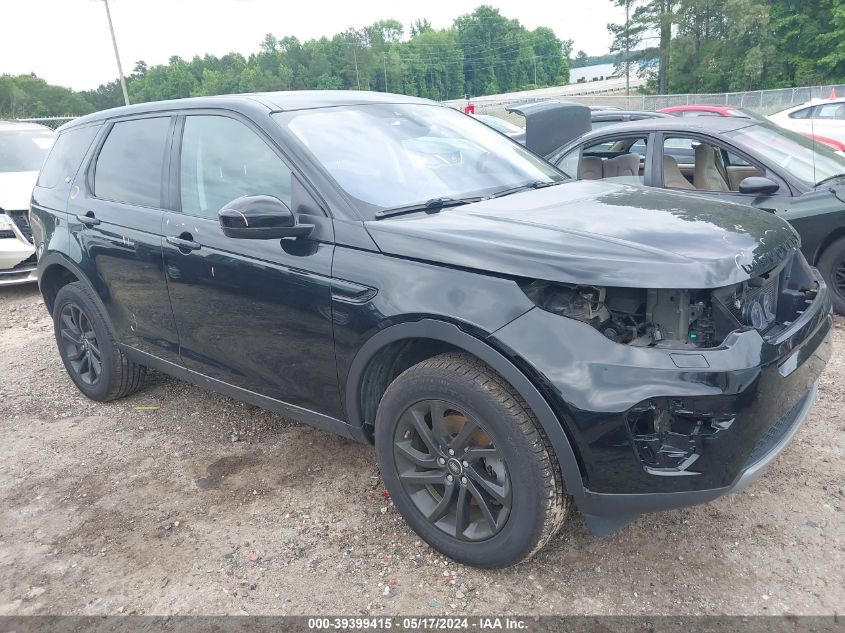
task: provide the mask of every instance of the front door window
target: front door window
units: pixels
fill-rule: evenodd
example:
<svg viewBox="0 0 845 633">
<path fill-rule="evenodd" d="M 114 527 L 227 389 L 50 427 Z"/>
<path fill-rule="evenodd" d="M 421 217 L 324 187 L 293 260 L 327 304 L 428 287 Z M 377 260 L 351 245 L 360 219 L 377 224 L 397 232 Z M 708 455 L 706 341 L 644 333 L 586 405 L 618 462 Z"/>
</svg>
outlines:
<svg viewBox="0 0 845 633">
<path fill-rule="evenodd" d="M 183 213 L 215 219 L 220 209 L 236 198 L 247 195 L 270 195 L 278 198 L 290 206 L 291 186 L 291 171 L 265 141 L 247 126 L 239 121 L 224 116 L 186 116 L 182 143 L 181 168 L 181 200 Z"/>
</svg>

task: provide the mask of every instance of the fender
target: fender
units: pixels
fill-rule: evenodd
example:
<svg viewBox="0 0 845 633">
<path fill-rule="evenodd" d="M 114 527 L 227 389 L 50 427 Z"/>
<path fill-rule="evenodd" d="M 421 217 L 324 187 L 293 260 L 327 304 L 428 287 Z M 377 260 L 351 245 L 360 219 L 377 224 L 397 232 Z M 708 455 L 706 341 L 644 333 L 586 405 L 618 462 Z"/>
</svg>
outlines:
<svg viewBox="0 0 845 633">
<path fill-rule="evenodd" d="M 529 406 L 542 426 L 556 453 L 567 493 L 573 496 L 580 507 L 585 497 L 583 479 L 573 449 L 557 417 L 539 391 L 511 361 L 486 343 L 466 333 L 454 324 L 430 319 L 398 324 L 387 328 L 372 336 L 358 351 L 352 363 L 346 385 L 346 409 L 350 424 L 356 427 L 363 427 L 364 420 L 359 397 L 359 386 L 366 367 L 379 350 L 386 345 L 403 339 L 422 338 L 432 339 L 444 342 L 466 351 L 483 361 L 498 373 L 516 390 Z"/>
<path fill-rule="evenodd" d="M 66 269 L 74 275 L 80 283 L 86 287 L 92 296 L 101 312 L 106 319 L 108 326 L 113 329 L 112 325 L 108 319 L 108 313 L 99 293 L 90 282 L 87 275 L 83 272 L 79 265 L 65 255 L 54 250 L 39 258 L 37 267 L 38 273 L 38 285 L 40 293 L 44 296 L 44 291 L 42 287 L 42 280 L 43 274 L 49 266 L 57 265 Z M 45 307 L 50 310 L 45 301 Z"/>
</svg>

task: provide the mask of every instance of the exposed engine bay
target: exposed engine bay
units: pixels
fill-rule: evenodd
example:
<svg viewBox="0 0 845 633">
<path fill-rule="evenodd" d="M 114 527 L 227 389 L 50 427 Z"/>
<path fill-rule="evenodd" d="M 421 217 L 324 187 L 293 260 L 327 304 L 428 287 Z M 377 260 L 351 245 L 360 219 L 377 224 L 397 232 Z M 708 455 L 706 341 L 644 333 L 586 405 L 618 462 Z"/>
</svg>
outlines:
<svg viewBox="0 0 845 633">
<path fill-rule="evenodd" d="M 733 331 L 752 328 L 763 334 L 770 334 L 790 325 L 817 294 L 818 286 L 810 268 L 802 257 L 790 256 L 766 274 L 727 287 L 715 289 L 645 289 L 583 285 L 574 286 L 537 280 L 521 284 L 523 291 L 538 306 L 550 312 L 589 323 L 609 339 L 622 344 L 637 346 L 712 348 L 718 346 Z"/>
</svg>

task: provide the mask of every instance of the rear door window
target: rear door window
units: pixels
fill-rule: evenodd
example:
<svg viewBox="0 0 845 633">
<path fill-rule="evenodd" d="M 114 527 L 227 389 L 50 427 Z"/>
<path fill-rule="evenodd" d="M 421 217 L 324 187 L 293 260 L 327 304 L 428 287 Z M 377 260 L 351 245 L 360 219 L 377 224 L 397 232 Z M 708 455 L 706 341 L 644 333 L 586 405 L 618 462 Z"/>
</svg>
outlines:
<svg viewBox="0 0 845 633">
<path fill-rule="evenodd" d="M 94 191 L 97 198 L 149 207 L 161 207 L 163 171 L 165 162 L 165 152 L 171 117 L 154 117 L 118 122 L 114 124 L 99 154 L 95 168 Z"/>
<path fill-rule="evenodd" d="M 833 103 L 831 104 L 825 104 L 817 107 L 817 110 L 813 118 L 832 120 L 845 120 L 845 103 Z"/>
</svg>

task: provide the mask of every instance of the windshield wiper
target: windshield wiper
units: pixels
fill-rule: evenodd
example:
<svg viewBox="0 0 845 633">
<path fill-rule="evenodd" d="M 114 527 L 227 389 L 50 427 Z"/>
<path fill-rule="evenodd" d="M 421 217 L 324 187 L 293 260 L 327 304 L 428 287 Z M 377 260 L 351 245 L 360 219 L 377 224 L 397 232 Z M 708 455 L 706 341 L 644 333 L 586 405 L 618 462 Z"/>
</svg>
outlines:
<svg viewBox="0 0 845 633">
<path fill-rule="evenodd" d="M 559 181 L 541 181 L 533 181 L 504 189 L 496 192 L 488 196 L 488 199 L 496 198 L 531 189 L 538 189 L 561 184 L 566 181 L 563 180 Z"/>
<path fill-rule="evenodd" d="M 386 209 L 376 212 L 375 216 L 376 220 L 403 214 L 424 211 L 438 211 L 444 208 L 458 206 L 480 201 L 484 199 L 483 197 L 468 197 L 462 198 L 441 197 L 430 199 L 424 202 Z"/>
<path fill-rule="evenodd" d="M 814 186 L 815 188 L 819 187 L 826 183 L 839 178 L 845 178 L 845 173 L 839 173 L 841 174 L 836 174 L 829 177 L 825 178 L 818 182 Z"/>
</svg>

